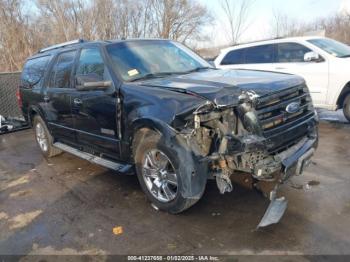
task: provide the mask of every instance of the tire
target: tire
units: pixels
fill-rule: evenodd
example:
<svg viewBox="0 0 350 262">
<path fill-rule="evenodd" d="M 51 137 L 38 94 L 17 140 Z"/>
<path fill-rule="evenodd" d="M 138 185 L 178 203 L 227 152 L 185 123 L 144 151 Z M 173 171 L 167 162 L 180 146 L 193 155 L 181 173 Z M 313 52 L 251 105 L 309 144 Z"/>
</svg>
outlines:
<svg viewBox="0 0 350 262">
<path fill-rule="evenodd" d="M 344 100 L 343 107 L 343 111 L 344 115 L 349 122 L 350 122 L 350 93 L 348 93 L 345 98 Z"/>
<path fill-rule="evenodd" d="M 157 133 L 148 129 L 141 129 L 135 136 L 133 146 L 133 150 L 137 176 L 142 189 L 146 195 L 149 201 L 153 204 L 155 208 L 161 210 L 174 214 L 179 213 L 187 209 L 196 203 L 200 199 L 184 198 L 181 193 L 183 185 L 182 182 L 182 176 L 188 175 L 190 174 L 180 174 L 179 169 L 180 160 L 173 148 L 166 147 L 164 141 L 161 136 Z M 153 161 L 147 161 L 152 157 L 157 158 L 157 151 L 159 160 L 162 162 L 168 161 L 167 167 L 162 170 L 164 171 L 159 171 L 157 175 L 148 176 L 144 175 L 152 168 L 148 165 Z M 158 197 L 154 196 L 157 194 L 150 187 L 149 177 L 153 182 L 152 186 L 156 184 L 156 179 L 160 184 Z M 175 195 L 167 194 L 165 193 L 169 190 L 164 190 L 163 186 L 166 180 L 168 181 L 168 188 L 173 193 L 176 191 Z M 160 199 L 160 195 L 167 196 L 172 196 L 167 199 Z M 160 177 L 166 172 L 167 174 L 162 182 Z M 177 179 L 177 185 L 175 190 L 174 182 Z M 171 175 L 173 169 L 176 178 L 172 175 Z"/>
<path fill-rule="evenodd" d="M 43 155 L 47 158 L 49 158 L 57 155 L 63 152 L 59 149 L 54 147 L 53 144 L 53 138 L 49 132 L 47 127 L 45 123 L 41 117 L 37 115 L 34 118 L 33 122 L 33 126 L 35 135 L 35 139 L 38 145 L 41 150 Z"/>
</svg>

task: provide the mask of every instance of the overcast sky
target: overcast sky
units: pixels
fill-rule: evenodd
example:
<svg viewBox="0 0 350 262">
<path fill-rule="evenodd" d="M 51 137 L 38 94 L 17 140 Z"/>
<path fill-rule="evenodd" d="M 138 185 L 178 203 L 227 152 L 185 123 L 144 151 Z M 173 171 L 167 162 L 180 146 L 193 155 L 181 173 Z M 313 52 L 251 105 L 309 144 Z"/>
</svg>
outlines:
<svg viewBox="0 0 350 262">
<path fill-rule="evenodd" d="M 245 33 L 242 37 L 242 42 L 264 39 L 268 38 L 272 29 L 271 24 L 274 10 L 280 12 L 303 22 L 308 22 L 320 17 L 326 17 L 340 11 L 345 9 L 350 11 L 350 0 L 255 0 L 254 4 L 251 8 L 249 20 L 250 25 Z M 205 30 L 211 37 L 211 41 L 203 43 L 200 46 L 215 46 L 227 44 L 227 39 L 225 35 L 225 30 L 222 25 L 222 23 L 218 23 L 213 27 L 215 28 L 209 27 Z M 219 0 L 197 0 L 206 5 L 216 18 L 222 18 L 224 15 L 219 5 Z"/>
</svg>

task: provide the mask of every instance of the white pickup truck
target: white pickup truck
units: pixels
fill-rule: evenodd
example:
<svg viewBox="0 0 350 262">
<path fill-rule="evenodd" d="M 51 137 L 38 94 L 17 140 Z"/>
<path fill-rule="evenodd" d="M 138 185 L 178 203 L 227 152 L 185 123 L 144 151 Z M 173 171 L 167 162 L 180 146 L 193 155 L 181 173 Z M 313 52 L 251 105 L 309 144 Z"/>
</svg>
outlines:
<svg viewBox="0 0 350 262">
<path fill-rule="evenodd" d="M 310 91 L 315 106 L 331 110 L 343 109 L 345 117 L 350 121 L 350 47 L 342 43 L 328 38 L 320 37 L 295 37 L 293 38 L 284 38 L 262 41 L 230 47 L 222 50 L 214 62 L 216 67 L 224 69 L 233 68 L 263 70 L 294 74 L 302 76 L 306 81 Z"/>
</svg>

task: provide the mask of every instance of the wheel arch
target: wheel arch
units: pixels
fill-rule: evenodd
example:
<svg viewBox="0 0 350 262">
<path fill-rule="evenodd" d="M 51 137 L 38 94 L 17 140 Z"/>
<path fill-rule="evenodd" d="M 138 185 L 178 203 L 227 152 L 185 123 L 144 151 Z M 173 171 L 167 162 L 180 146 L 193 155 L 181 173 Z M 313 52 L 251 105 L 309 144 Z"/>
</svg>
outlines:
<svg viewBox="0 0 350 262">
<path fill-rule="evenodd" d="M 28 111 L 28 122 L 32 127 L 33 125 L 34 118 L 36 115 L 40 115 L 38 116 L 42 117 L 40 111 L 37 107 L 33 106 L 31 106 Z"/>
<path fill-rule="evenodd" d="M 169 125 L 157 119 L 147 118 L 149 119 L 141 119 L 137 121 L 133 124 L 132 140 L 130 141 L 132 146 L 132 150 L 133 156 L 135 147 L 134 143 L 137 132 L 143 129 L 149 129 L 161 134 L 164 140 L 164 143 L 169 145 L 176 153 L 181 160 L 180 162 L 185 164 L 180 167 L 181 174 L 185 175 L 182 178 L 184 185 L 182 195 L 187 198 L 199 199 L 201 196 L 205 188 L 206 182 L 208 178 L 208 164 L 204 161 L 198 161 L 198 160 L 185 138 Z"/>
<path fill-rule="evenodd" d="M 344 86 L 337 99 L 337 100 L 336 104 L 338 109 L 343 107 L 343 105 L 345 98 L 350 92 L 350 81 L 348 82 L 347 82 L 345 86 Z"/>
<path fill-rule="evenodd" d="M 169 138 L 172 136 L 176 136 L 177 132 L 173 129 L 167 124 L 157 119 L 151 118 L 141 118 L 143 119 L 138 119 L 133 122 L 131 127 L 130 138 L 130 145 L 132 145 L 132 147 L 135 140 L 135 135 L 143 129 L 148 129 L 156 132 L 161 135 L 166 136 L 164 137 Z"/>
</svg>

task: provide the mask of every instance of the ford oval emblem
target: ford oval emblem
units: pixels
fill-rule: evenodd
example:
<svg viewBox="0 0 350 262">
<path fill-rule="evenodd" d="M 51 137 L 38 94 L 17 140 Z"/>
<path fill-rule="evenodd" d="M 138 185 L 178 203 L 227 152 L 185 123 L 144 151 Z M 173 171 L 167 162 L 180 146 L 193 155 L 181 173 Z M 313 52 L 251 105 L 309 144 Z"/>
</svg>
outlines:
<svg viewBox="0 0 350 262">
<path fill-rule="evenodd" d="M 293 102 L 289 104 L 286 107 L 286 112 L 290 113 L 290 114 L 298 112 L 300 108 L 300 103 L 298 102 Z"/>
</svg>

